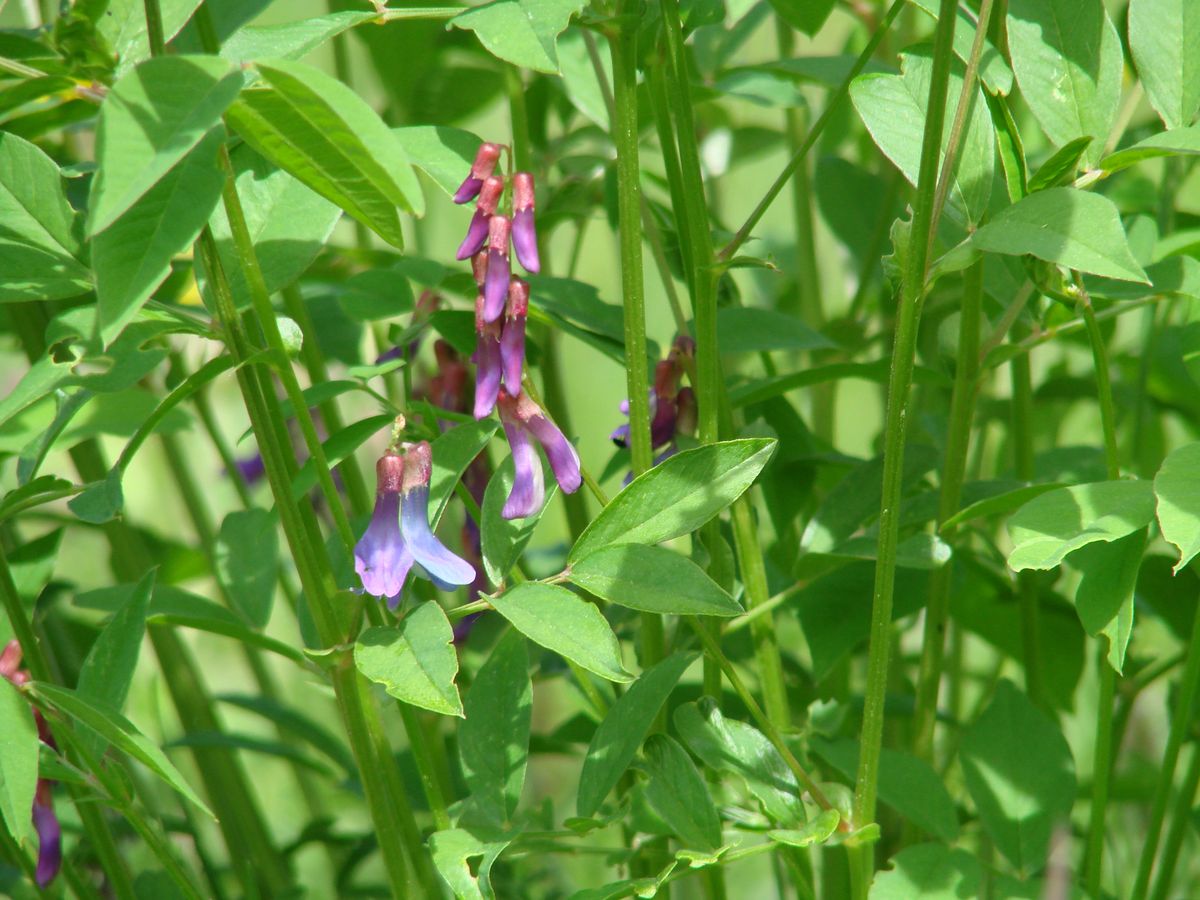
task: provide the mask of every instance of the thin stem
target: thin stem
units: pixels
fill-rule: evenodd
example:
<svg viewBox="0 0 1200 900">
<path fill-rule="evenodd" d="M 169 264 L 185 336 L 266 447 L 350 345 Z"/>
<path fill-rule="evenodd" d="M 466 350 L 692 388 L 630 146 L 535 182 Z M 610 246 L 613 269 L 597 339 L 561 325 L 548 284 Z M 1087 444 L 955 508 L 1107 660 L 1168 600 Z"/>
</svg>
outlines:
<svg viewBox="0 0 1200 900">
<path fill-rule="evenodd" d="M 964 275 L 956 365 L 937 522 L 939 526 L 958 511 L 965 477 L 977 389 L 978 350 L 982 317 L 983 285 L 983 263 L 980 259 Z M 944 658 L 945 632 L 948 620 L 953 569 L 951 560 L 936 571 L 930 581 L 930 596 L 925 615 L 921 662 L 917 688 L 913 727 L 914 754 L 932 764 L 934 730 Z M 953 540 L 955 528 L 939 531 L 948 542 Z"/>
<path fill-rule="evenodd" d="M 332 647 L 346 643 L 345 626 L 333 601 L 335 588 L 329 562 L 312 519 L 311 505 L 296 503 L 292 497 L 289 456 L 279 439 L 279 409 L 270 405 L 274 398 L 264 392 L 250 367 L 238 365 L 236 375 L 260 449 L 282 526 L 323 646 Z M 395 766 L 392 757 L 378 755 L 376 738 L 367 711 L 370 700 L 365 684 L 348 660 L 330 670 L 334 687 L 393 894 L 400 896 L 420 896 L 413 869 L 424 853 L 419 841 L 412 843 L 401 824 L 403 795 L 391 795 L 383 772 Z M 219 320 L 226 333 L 226 345 L 239 363 L 246 359 L 250 351 L 212 235 L 205 229 L 197 245 L 198 255 L 212 285 Z"/>
<path fill-rule="evenodd" d="M 1033 402 L 1030 357 L 1023 355 L 1012 360 L 1010 372 L 1012 385 L 1011 440 L 1014 456 L 1014 470 L 1018 481 L 1032 482 L 1035 474 L 1032 429 Z M 1039 592 L 1035 574 L 1029 571 L 1022 571 L 1017 574 L 1017 591 L 1021 633 L 1022 655 L 1026 691 L 1032 702 L 1040 706 L 1043 701 L 1040 640 L 1040 608 Z"/>
<path fill-rule="evenodd" d="M 800 166 L 829 121 L 840 102 L 848 91 L 850 83 L 860 74 L 874 54 L 894 21 L 906 4 L 905 0 L 894 0 L 883 19 L 844 80 L 828 99 L 825 108 L 809 130 L 802 143 L 751 214 L 727 245 L 717 254 L 717 260 L 730 260 L 746 240 L 788 181 Z"/>
<path fill-rule="evenodd" d="M 1196 648 L 1200 647 L 1200 614 L 1194 620 L 1186 663 L 1172 713 L 1168 738 L 1159 771 L 1149 822 L 1142 836 L 1143 841 L 1131 900 L 1145 900 L 1169 800 L 1180 749 L 1188 733 L 1197 697 L 1200 692 L 1200 654 Z"/>
<path fill-rule="evenodd" d="M 1093 788 L 1087 840 L 1084 859 L 1085 883 L 1091 896 L 1101 897 L 1100 889 L 1105 835 L 1105 822 L 1112 771 L 1114 739 L 1113 712 L 1116 676 L 1107 658 L 1105 639 L 1097 640 L 1096 660 L 1100 679 L 1093 765 Z"/>
<path fill-rule="evenodd" d="M 1182 843 L 1193 823 L 1192 810 L 1200 780 L 1200 744 L 1193 744 L 1193 751 L 1172 813 L 1162 854 L 1155 877 L 1151 900 L 1167 900 Z M 1097 883 L 1097 889 L 1092 896 L 1100 896 Z"/>
<path fill-rule="evenodd" d="M 423 789 L 430 806 L 436 830 L 440 831 L 450 829 L 451 823 L 444 793 L 434 763 L 430 748 L 434 742 L 425 740 L 425 730 L 422 725 L 418 711 L 410 705 L 401 701 L 397 701 L 404 727 L 409 739 L 409 745 Z"/>
<path fill-rule="evenodd" d="M 903 275 L 888 393 L 884 440 L 884 466 L 864 710 L 853 809 L 854 828 L 862 828 L 875 818 L 888 674 L 904 454 L 909 405 L 919 323 L 929 252 L 929 225 L 933 216 L 938 162 L 941 149 L 957 5 L 955 0 L 941 0 L 933 52 L 933 61 L 909 251 Z M 856 897 L 865 898 L 873 867 L 870 850 L 858 851 L 861 878 L 856 882 Z"/>
<path fill-rule="evenodd" d="M 156 57 L 164 55 L 166 51 L 163 22 L 163 18 L 158 0 L 143 0 L 144 12 L 147 30 L 147 37 L 151 56 Z"/>
<path fill-rule="evenodd" d="M 222 195 L 235 249 L 249 289 L 258 322 L 268 346 L 278 357 L 277 373 L 291 404 L 315 469 L 318 481 L 340 537 L 349 552 L 353 551 L 355 539 L 334 481 L 310 412 L 306 404 L 281 335 L 236 187 L 236 176 L 227 149 L 222 145 L 218 158 L 227 176 Z"/>
<path fill-rule="evenodd" d="M 1076 277 L 1080 305 L 1092 348 L 1103 434 L 1107 476 L 1111 481 L 1120 478 L 1119 461 L 1119 452 L 1116 433 L 1115 415 L 1107 348 L 1088 294 L 1083 287 L 1081 278 Z"/>
</svg>

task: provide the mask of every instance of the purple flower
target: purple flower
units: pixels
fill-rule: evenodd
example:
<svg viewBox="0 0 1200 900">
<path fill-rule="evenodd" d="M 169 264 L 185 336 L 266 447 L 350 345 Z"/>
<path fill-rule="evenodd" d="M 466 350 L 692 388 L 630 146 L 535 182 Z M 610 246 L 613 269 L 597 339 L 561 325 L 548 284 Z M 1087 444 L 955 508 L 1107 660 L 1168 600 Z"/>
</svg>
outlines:
<svg viewBox="0 0 1200 900">
<path fill-rule="evenodd" d="M 465 260 L 479 252 L 483 248 L 488 236 L 490 219 L 496 212 L 497 206 L 504 189 L 504 178 L 492 176 L 484 181 L 474 213 L 463 241 L 458 249 L 456 259 Z"/>
<path fill-rule="evenodd" d="M 579 457 L 574 447 L 526 393 L 515 398 L 501 391 L 498 401 L 501 419 L 512 450 L 515 474 L 513 486 L 502 513 L 505 519 L 519 518 L 535 514 L 545 501 L 542 468 L 531 438 L 536 439 L 545 452 L 556 480 L 564 492 L 572 493 L 580 487 L 581 479 Z"/>
<path fill-rule="evenodd" d="M 493 172 L 501 151 L 501 146 L 491 143 L 483 143 L 477 153 L 469 175 L 461 185 L 455 194 L 453 199 L 455 203 L 460 204 L 466 203 L 479 194 L 484 182 Z"/>
<path fill-rule="evenodd" d="M 412 446 L 403 457 L 389 450 L 377 463 L 377 489 L 376 504 L 370 524 L 355 548 L 355 568 L 366 593 L 388 598 L 389 608 L 396 609 L 410 570 L 430 580 L 442 590 L 453 590 L 456 585 L 469 584 L 475 577 L 475 570 L 470 564 L 451 553 L 431 531 L 428 521 L 428 489 L 431 472 L 431 448 L 427 441 Z"/>
<path fill-rule="evenodd" d="M 503 380 L 506 391 L 514 397 L 521 393 L 521 380 L 525 357 L 525 342 L 526 324 L 529 302 L 529 285 L 522 279 L 513 277 L 510 281 L 504 324 L 500 339 L 500 355 L 503 371 Z"/>
<path fill-rule="evenodd" d="M 45 779 L 38 779 L 32 812 L 33 824 L 38 835 L 39 845 L 35 876 L 36 882 L 41 889 L 47 887 L 57 874 L 62 863 L 61 827 L 53 808 L 50 786 L 51 782 Z"/>
<path fill-rule="evenodd" d="M 511 271 L 509 257 L 509 241 L 511 229 L 511 221 L 505 215 L 494 215 L 488 221 L 487 264 L 484 285 L 483 321 L 493 322 L 503 313 L 507 296 Z"/>
<path fill-rule="evenodd" d="M 533 176 L 526 172 L 518 172 L 513 177 L 513 203 L 514 213 L 512 225 L 512 240 L 518 261 L 528 272 L 536 273 L 540 272 L 540 266 L 534 217 L 535 197 Z"/>
<path fill-rule="evenodd" d="M 483 320 L 484 299 L 481 293 L 476 300 L 476 321 L 477 343 L 472 360 L 477 366 L 475 392 L 474 415 L 477 420 L 487 417 L 495 407 L 502 377 L 502 326 L 499 321 L 487 322 Z"/>
</svg>

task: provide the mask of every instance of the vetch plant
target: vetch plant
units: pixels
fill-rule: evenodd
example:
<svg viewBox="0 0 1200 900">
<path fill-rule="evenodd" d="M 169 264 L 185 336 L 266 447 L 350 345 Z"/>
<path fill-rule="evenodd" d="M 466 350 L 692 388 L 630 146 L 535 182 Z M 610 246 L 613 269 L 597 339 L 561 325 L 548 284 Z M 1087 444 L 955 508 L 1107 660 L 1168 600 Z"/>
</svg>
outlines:
<svg viewBox="0 0 1200 900">
<path fill-rule="evenodd" d="M 1126 897 L 1141 900 L 1199 896 L 1200 694 L 1200 369 L 1199 16 L 1181 0 L 744 0 L 516 0 L 457 6 L 114 1 L 0 5 L 0 895 L 98 897 L 706 898 Z"/>
</svg>

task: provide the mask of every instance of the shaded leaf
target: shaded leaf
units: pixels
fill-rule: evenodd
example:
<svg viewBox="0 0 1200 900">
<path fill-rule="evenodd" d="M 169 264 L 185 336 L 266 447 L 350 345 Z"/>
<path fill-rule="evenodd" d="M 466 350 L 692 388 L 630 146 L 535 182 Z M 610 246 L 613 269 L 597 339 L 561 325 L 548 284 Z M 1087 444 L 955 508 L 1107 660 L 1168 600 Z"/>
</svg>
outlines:
<svg viewBox="0 0 1200 900">
<path fill-rule="evenodd" d="M 1200 8 L 1188 0 L 1131 0 L 1128 10 L 1128 28 L 1130 49 L 1140 77 L 1151 104 L 1169 128 L 1179 128 L 1193 123 L 1200 108 L 1200 62 L 1195 51 L 1200 44 Z"/>
<path fill-rule="evenodd" d="M 721 824 L 707 786 L 686 752 L 675 740 L 664 734 L 653 734 L 646 740 L 643 766 L 648 776 L 644 795 L 653 809 L 660 815 L 687 849 L 714 851 L 721 846 Z"/>
<path fill-rule="evenodd" d="M 463 708 L 455 680 L 458 670 L 457 654 L 452 644 L 453 632 L 446 615 L 435 601 L 426 601 L 409 612 L 397 627 L 372 627 L 363 632 L 355 643 L 354 654 L 355 666 L 367 679 L 383 685 L 388 694 L 404 702 L 445 715 L 463 716 Z"/>
<path fill-rule="evenodd" d="M 19 843 L 24 843 L 34 836 L 31 813 L 38 774 L 39 742 L 38 732 L 29 702 L 15 686 L 5 678 L 0 677 L 0 813 L 10 835 Z"/>
<path fill-rule="evenodd" d="M 245 510 L 236 510 L 227 514 L 220 527 L 214 550 L 214 574 L 233 605 L 257 628 L 264 628 L 269 619 L 273 603 L 278 563 L 278 543 L 275 518 L 265 510 L 252 508 Z"/>
<path fill-rule="evenodd" d="M 569 575 L 572 582 L 604 600 L 646 612 L 683 615 L 735 616 L 745 611 L 743 607 L 691 560 L 665 548 L 635 544 L 620 544 L 601 549 L 572 564 Z"/>
<path fill-rule="evenodd" d="M 1192 443 L 1174 450 L 1162 464 L 1153 482 L 1157 506 L 1156 515 L 1164 538 L 1179 550 L 1179 560 L 1174 569 L 1176 574 L 1200 552 L 1200 443 Z"/>
<path fill-rule="evenodd" d="M 474 31 L 485 48 L 496 57 L 519 67 L 558 75 L 559 69 L 555 39 L 566 28 L 571 17 L 581 11 L 585 4 L 584 0 L 494 0 L 461 13 L 450 21 L 449 26 Z"/>
</svg>

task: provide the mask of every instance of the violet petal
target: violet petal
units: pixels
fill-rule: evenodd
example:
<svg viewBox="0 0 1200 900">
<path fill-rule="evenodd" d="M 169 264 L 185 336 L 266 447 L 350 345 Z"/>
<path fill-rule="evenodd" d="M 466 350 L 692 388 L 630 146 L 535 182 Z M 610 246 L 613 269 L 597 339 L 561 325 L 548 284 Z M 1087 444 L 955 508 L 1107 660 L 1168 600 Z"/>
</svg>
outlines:
<svg viewBox="0 0 1200 900">
<path fill-rule="evenodd" d="M 526 320 L 523 316 L 506 320 L 500 339 L 500 354 L 503 371 L 503 380 L 506 391 L 513 397 L 519 396 L 521 391 L 521 381 L 525 355 Z"/>
<path fill-rule="evenodd" d="M 468 176 L 462 183 L 456 192 L 453 198 L 453 202 L 457 204 L 463 204 L 468 202 L 476 196 L 477 196 L 483 185 L 483 179 L 472 176 Z"/>
<path fill-rule="evenodd" d="M 534 415 L 529 418 L 527 426 L 541 444 L 546 453 L 556 479 L 564 493 L 574 493 L 581 485 L 580 461 L 574 446 L 550 420 L 543 415 Z"/>
<path fill-rule="evenodd" d="M 533 209 L 527 209 L 514 212 L 512 227 L 512 242 L 518 260 L 528 272 L 537 273 L 541 270 L 538 249 Z"/>
<path fill-rule="evenodd" d="M 473 215 L 466 234 L 457 251 L 456 258 L 461 261 L 469 258 L 479 251 L 487 240 L 489 216 L 477 208 Z"/>
<path fill-rule="evenodd" d="M 474 359 L 477 365 L 474 412 L 475 419 L 487 418 L 495 407 L 500 387 L 502 372 L 500 342 L 487 334 L 480 334 Z"/>
<path fill-rule="evenodd" d="M 544 479 L 541 462 L 529 434 L 520 423 L 502 420 L 511 449 L 514 466 L 514 479 L 510 493 L 502 510 L 502 517 L 506 519 L 524 518 L 536 514 L 544 504 Z"/>
<path fill-rule="evenodd" d="M 45 888 L 54 879 L 58 872 L 62 862 L 61 839 L 61 826 L 51 806 L 35 801 L 32 812 L 33 822 L 39 841 L 37 864 L 35 876 L 38 887 Z"/>
<path fill-rule="evenodd" d="M 483 319 L 488 323 L 495 321 L 504 311 L 511 273 L 510 262 L 507 256 L 495 250 L 489 250 L 487 271 L 485 277 L 484 292 Z"/>
<path fill-rule="evenodd" d="M 400 496 L 394 492 L 378 493 L 370 525 L 354 548 L 355 569 L 366 592 L 379 597 L 399 598 L 413 560 L 403 538 L 399 522 Z"/>
<path fill-rule="evenodd" d="M 401 507 L 401 518 L 403 537 L 421 571 L 443 589 L 450 589 L 454 586 L 470 584 L 477 576 L 474 567 L 447 549 L 430 529 L 428 518 L 428 502 L 429 490 L 426 484 L 409 489 L 404 495 Z"/>
</svg>

